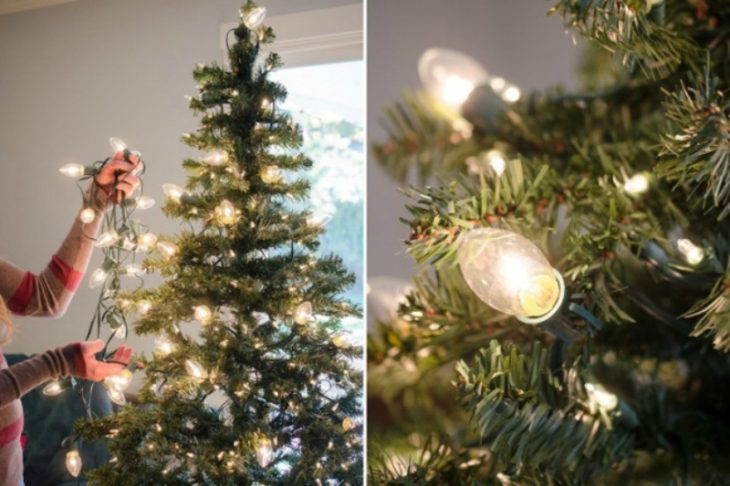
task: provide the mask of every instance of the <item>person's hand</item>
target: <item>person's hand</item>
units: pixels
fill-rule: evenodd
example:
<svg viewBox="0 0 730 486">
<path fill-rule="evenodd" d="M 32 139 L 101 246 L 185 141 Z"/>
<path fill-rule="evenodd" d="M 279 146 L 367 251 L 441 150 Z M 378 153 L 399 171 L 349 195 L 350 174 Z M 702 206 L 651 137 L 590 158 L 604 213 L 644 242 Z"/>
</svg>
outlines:
<svg viewBox="0 0 730 486">
<path fill-rule="evenodd" d="M 78 343 L 79 348 L 76 355 L 74 375 L 80 378 L 95 381 L 100 381 L 109 376 L 118 374 L 125 369 L 129 362 L 133 351 L 129 346 L 121 346 L 109 360 L 111 362 L 101 362 L 97 360 L 95 355 L 104 348 L 104 341 L 98 340 Z"/>
<path fill-rule="evenodd" d="M 142 162 L 138 153 L 131 153 L 126 160 L 124 153 L 120 151 L 116 153 L 102 168 L 93 181 L 106 196 L 106 206 L 110 203 L 121 203 L 123 199 L 131 196 L 139 185 L 140 179 L 137 173 L 142 167 Z M 114 185 L 116 179 L 116 187 Z"/>
</svg>

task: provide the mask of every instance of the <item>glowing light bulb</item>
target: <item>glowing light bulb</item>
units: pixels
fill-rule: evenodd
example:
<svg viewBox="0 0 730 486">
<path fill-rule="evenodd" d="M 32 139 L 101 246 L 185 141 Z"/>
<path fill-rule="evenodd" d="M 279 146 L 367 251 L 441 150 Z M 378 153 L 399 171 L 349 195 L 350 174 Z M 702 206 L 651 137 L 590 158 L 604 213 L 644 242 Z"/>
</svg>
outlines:
<svg viewBox="0 0 730 486">
<path fill-rule="evenodd" d="M 42 393 L 47 396 L 57 396 L 64 391 L 64 387 L 59 381 L 53 380 L 44 386 Z"/>
<path fill-rule="evenodd" d="M 189 359 L 185 360 L 185 367 L 187 372 L 191 377 L 197 381 L 203 381 L 207 375 L 206 371 L 201 364 L 196 361 Z"/>
<path fill-rule="evenodd" d="M 225 199 L 215 208 L 215 218 L 222 224 L 227 225 L 231 225 L 235 223 L 238 219 L 238 215 L 236 210 L 233 204 L 229 200 Z"/>
<path fill-rule="evenodd" d="M 313 308 L 311 302 L 305 301 L 298 305 L 295 311 L 294 315 L 294 319 L 297 324 L 304 325 L 312 321 L 313 319 Z"/>
<path fill-rule="evenodd" d="M 468 285 L 480 299 L 495 309 L 505 313 L 524 318 L 533 318 L 547 315 L 559 305 L 562 278 L 550 265 L 540 250 L 529 240 L 513 232 L 494 228 L 482 228 L 472 230 L 462 235 L 457 252 L 461 271 Z"/>
<path fill-rule="evenodd" d="M 424 52 L 419 60 L 419 76 L 425 88 L 450 108 L 458 109 L 470 95 L 474 88 L 488 81 L 489 77 L 487 73 L 476 60 L 465 54 L 458 51 L 438 48 L 432 48 Z"/>
<path fill-rule="evenodd" d="M 79 178 L 85 175 L 85 168 L 83 165 L 76 163 L 69 163 L 62 166 L 59 170 L 62 174 L 68 177 L 73 178 Z"/>
<path fill-rule="evenodd" d="M 145 273 L 145 270 L 140 265 L 136 264 L 127 264 L 124 269 L 127 276 L 137 277 Z"/>
<path fill-rule="evenodd" d="M 152 307 L 152 303 L 148 300 L 140 300 L 137 304 L 137 309 L 140 314 L 143 315 L 147 314 L 151 309 Z"/>
<path fill-rule="evenodd" d="M 341 348 L 345 347 L 349 344 L 348 343 L 347 339 L 342 334 L 338 334 L 332 337 L 332 342 L 336 347 Z"/>
<path fill-rule="evenodd" d="M 175 202 L 180 202 L 181 198 L 185 194 L 185 190 L 179 186 L 174 184 L 167 183 L 162 185 L 163 191 L 167 198 Z"/>
<path fill-rule="evenodd" d="M 261 102 L 261 106 L 262 110 L 266 111 L 270 109 L 272 105 L 271 100 L 267 98 L 263 98 Z"/>
<path fill-rule="evenodd" d="M 139 249 L 146 252 L 151 250 L 156 244 L 158 240 L 157 236 L 155 234 L 148 232 L 138 236 L 137 241 Z"/>
<path fill-rule="evenodd" d="M 115 390 L 121 392 L 126 390 L 129 386 L 132 380 L 133 376 L 132 372 L 128 369 L 124 369 L 118 374 L 109 376 L 104 379 L 104 383 L 105 387 L 111 390 Z"/>
<path fill-rule="evenodd" d="M 585 388 L 588 394 L 591 403 L 596 405 L 606 411 L 610 411 L 616 408 L 618 404 L 618 400 L 617 396 L 607 391 L 600 385 L 590 383 L 586 383 Z"/>
<path fill-rule="evenodd" d="M 122 152 L 124 152 L 128 147 L 126 143 L 121 139 L 116 137 L 111 137 L 109 140 L 110 145 L 112 149 L 113 153 Z"/>
<path fill-rule="evenodd" d="M 461 105 L 468 97 L 475 87 L 475 84 L 457 75 L 449 75 L 444 81 L 439 92 L 441 99 L 449 105 Z"/>
<path fill-rule="evenodd" d="M 207 155 L 203 160 L 206 163 L 213 166 L 219 166 L 228 161 L 228 155 L 226 151 L 220 150 L 216 150 Z"/>
<path fill-rule="evenodd" d="M 256 455 L 257 461 L 261 467 L 267 467 L 273 459 L 273 445 L 271 440 L 265 437 L 259 437 L 257 441 Z"/>
<path fill-rule="evenodd" d="M 490 166 L 497 176 L 501 176 L 504 171 L 506 167 L 506 162 L 503 154 L 501 151 L 494 149 L 487 151 L 486 157 L 488 162 Z"/>
<path fill-rule="evenodd" d="M 144 210 L 149 209 L 155 205 L 155 201 L 153 198 L 146 196 L 142 196 L 137 199 L 136 206 L 137 209 Z"/>
<path fill-rule="evenodd" d="M 159 251 L 168 259 L 172 258 L 178 253 L 179 249 L 177 245 L 171 242 L 161 241 L 156 244 Z"/>
<path fill-rule="evenodd" d="M 158 336 L 155 340 L 156 351 L 161 355 L 166 356 L 172 353 L 175 349 L 174 345 L 167 336 Z"/>
<path fill-rule="evenodd" d="M 498 77 L 493 77 L 495 78 L 491 78 L 489 82 L 490 86 L 495 92 L 500 93 L 505 89 L 507 84 L 504 78 Z"/>
<path fill-rule="evenodd" d="M 106 280 L 109 274 L 102 268 L 97 268 L 91 275 L 89 280 L 89 284 L 90 288 L 96 288 L 102 285 Z"/>
<path fill-rule="evenodd" d="M 88 224 L 94 221 L 96 217 L 96 212 L 91 208 L 85 208 L 80 211 L 79 216 L 79 220 L 83 223 Z"/>
<path fill-rule="evenodd" d="M 126 339 L 127 335 L 127 330 L 126 326 L 122 325 L 121 324 L 113 333 L 114 337 L 122 340 Z"/>
<path fill-rule="evenodd" d="M 101 234 L 96 240 L 94 244 L 97 248 L 104 248 L 109 247 L 116 243 L 120 238 L 118 234 L 115 230 L 111 230 Z"/>
<path fill-rule="evenodd" d="M 126 405 L 126 397 L 124 392 L 117 390 L 109 388 L 107 390 L 107 394 L 112 402 L 120 406 Z"/>
<path fill-rule="evenodd" d="M 78 451 L 74 449 L 67 452 L 65 459 L 65 465 L 68 472 L 72 477 L 76 478 L 80 475 L 83 465 L 82 460 Z"/>
<path fill-rule="evenodd" d="M 252 30 L 260 26 L 264 21 L 267 12 L 265 7 L 256 7 L 243 14 L 243 22 L 248 28 Z"/>
<path fill-rule="evenodd" d="M 505 102 L 509 103 L 513 103 L 517 101 L 521 98 L 521 92 L 519 88 L 513 85 L 509 85 L 502 93 L 502 97 Z"/>
<path fill-rule="evenodd" d="M 637 196 L 643 194 L 648 190 L 649 186 L 649 179 L 645 173 L 639 173 L 634 175 L 625 182 L 623 186 L 624 190 L 629 194 L 633 196 Z"/>
<path fill-rule="evenodd" d="M 281 171 L 278 166 L 272 165 L 265 167 L 261 169 L 260 176 L 263 182 L 267 184 L 273 184 L 278 182 L 282 179 Z"/>
<path fill-rule="evenodd" d="M 345 432 L 351 430 L 356 427 L 356 423 L 355 422 L 352 418 L 348 417 L 346 417 L 342 422 L 342 427 Z"/>
<path fill-rule="evenodd" d="M 212 319 L 213 315 L 211 310 L 208 306 L 204 305 L 199 305 L 194 308 L 194 316 L 196 320 L 203 324 L 208 324 Z"/>
<path fill-rule="evenodd" d="M 317 226 L 322 227 L 328 224 L 333 218 L 332 214 L 327 211 L 318 211 L 307 217 L 307 223 L 311 226 Z"/>
<path fill-rule="evenodd" d="M 677 242 L 677 247 L 680 252 L 683 256 L 687 263 L 693 266 L 697 265 L 703 261 L 705 257 L 704 249 L 693 244 L 693 242 L 688 239 L 679 239 Z"/>
</svg>

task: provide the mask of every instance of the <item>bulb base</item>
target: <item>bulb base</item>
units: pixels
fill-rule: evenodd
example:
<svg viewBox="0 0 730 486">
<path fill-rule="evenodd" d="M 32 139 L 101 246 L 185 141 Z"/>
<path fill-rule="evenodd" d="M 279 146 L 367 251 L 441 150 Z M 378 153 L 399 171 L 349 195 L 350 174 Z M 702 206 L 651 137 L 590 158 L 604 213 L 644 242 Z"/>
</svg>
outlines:
<svg viewBox="0 0 730 486">
<path fill-rule="evenodd" d="M 527 324 L 534 325 L 544 322 L 553 317 L 560 309 L 565 301 L 566 291 L 564 280 L 561 274 L 557 270 L 553 269 L 554 274 L 558 284 L 559 295 L 553 308 L 547 313 L 537 317 L 515 316 L 519 321 Z"/>
</svg>

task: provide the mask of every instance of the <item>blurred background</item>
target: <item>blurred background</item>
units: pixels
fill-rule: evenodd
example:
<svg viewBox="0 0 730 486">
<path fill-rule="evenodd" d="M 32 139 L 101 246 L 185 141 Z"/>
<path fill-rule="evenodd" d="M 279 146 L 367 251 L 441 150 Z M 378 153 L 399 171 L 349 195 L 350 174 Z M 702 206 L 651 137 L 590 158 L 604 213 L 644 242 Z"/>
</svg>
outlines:
<svg viewBox="0 0 730 486">
<path fill-rule="evenodd" d="M 180 164 L 184 158 L 201 156 L 180 143 L 181 134 L 195 130 L 198 125 L 183 97 L 197 93 L 191 72 L 197 63 L 223 62 L 225 49 L 224 35 L 231 23 L 237 23 L 244 0 L 0 0 L 0 140 L 0 222 L 0 257 L 37 273 L 45 266 L 61 242 L 80 208 L 81 198 L 74 181 L 59 174 L 58 167 L 69 162 L 88 164 L 109 156 L 109 136 L 119 137 L 143 153 L 147 166 L 145 194 L 157 200 L 155 208 L 135 214 L 157 234 L 176 233 L 179 223 L 165 219 L 160 210 L 163 182 L 182 184 L 186 181 Z M 357 0 L 267 0 L 258 2 L 268 9 L 267 21 L 277 32 L 277 49 L 289 67 L 274 74 L 290 91 L 289 107 L 305 128 L 305 148 L 315 161 L 313 200 L 319 213 L 330 222 L 323 251 L 346 252 L 346 263 L 358 276 L 358 285 L 347 295 L 362 306 L 363 165 L 364 84 L 362 2 Z M 29 318 L 16 319 L 18 330 L 5 353 L 33 353 L 83 338 L 96 305 L 98 289 L 91 290 L 85 278 L 66 316 L 54 321 Z M 331 186 L 345 171 L 358 190 L 343 195 Z M 151 351 L 153 339 L 130 336 L 128 341 L 139 351 Z M 99 266 L 101 252 L 97 251 L 89 271 Z M 154 277 L 146 277 L 148 285 L 156 284 Z"/>
<path fill-rule="evenodd" d="M 454 2 L 435 0 L 368 0 L 367 5 L 367 36 L 368 146 L 371 151 L 373 143 L 386 141 L 387 136 L 382 124 L 384 108 L 399 99 L 403 91 L 420 89 L 418 62 L 420 56 L 427 48 L 438 47 L 459 50 L 478 60 L 490 75 L 502 77 L 520 87 L 523 93 L 558 85 L 575 87 L 580 50 L 563 27 L 561 17 L 547 17 L 550 2 L 530 0 L 461 0 Z M 368 159 L 367 217 L 368 325 L 372 326 L 376 318 L 386 319 L 397 303 L 397 296 L 402 294 L 410 276 L 415 274 L 412 260 L 405 254 L 403 242 L 409 231 L 398 219 L 405 214 L 406 199 L 398 192 L 399 184 L 391 179 L 370 155 Z"/>
</svg>

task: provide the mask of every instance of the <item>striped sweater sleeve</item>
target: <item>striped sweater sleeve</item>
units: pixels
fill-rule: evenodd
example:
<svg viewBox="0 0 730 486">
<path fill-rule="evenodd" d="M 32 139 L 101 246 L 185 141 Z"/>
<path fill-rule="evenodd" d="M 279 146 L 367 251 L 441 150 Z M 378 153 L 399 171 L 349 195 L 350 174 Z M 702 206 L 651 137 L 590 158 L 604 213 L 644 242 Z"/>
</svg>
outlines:
<svg viewBox="0 0 730 486">
<path fill-rule="evenodd" d="M 0 293 L 13 313 L 20 315 L 59 317 L 64 314 L 88 266 L 93 248 L 93 240 L 102 220 L 100 212 L 97 208 L 97 217 L 92 223 L 84 224 L 76 218 L 69 232 L 60 247 L 43 271 L 37 274 L 21 269 L 0 258 Z"/>
<path fill-rule="evenodd" d="M 0 369 L 0 418 L 2 414 L 2 409 L 15 400 L 20 398 L 33 389 L 47 381 L 73 375 L 78 368 L 79 364 L 83 362 L 80 343 L 73 343 L 63 347 L 50 350 L 18 363 L 8 368 Z"/>
</svg>

